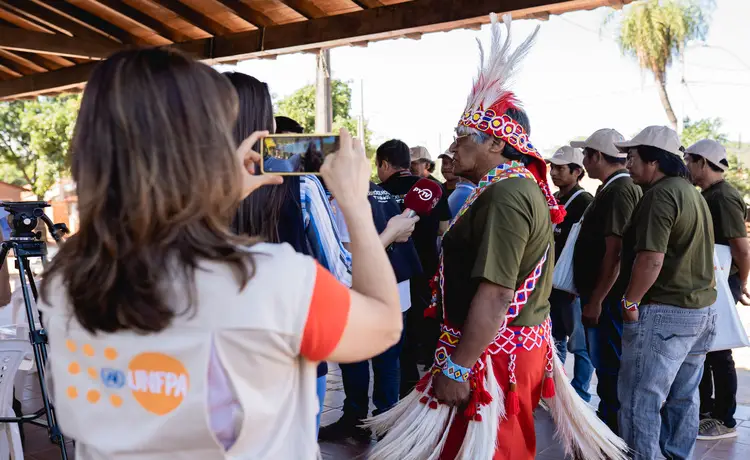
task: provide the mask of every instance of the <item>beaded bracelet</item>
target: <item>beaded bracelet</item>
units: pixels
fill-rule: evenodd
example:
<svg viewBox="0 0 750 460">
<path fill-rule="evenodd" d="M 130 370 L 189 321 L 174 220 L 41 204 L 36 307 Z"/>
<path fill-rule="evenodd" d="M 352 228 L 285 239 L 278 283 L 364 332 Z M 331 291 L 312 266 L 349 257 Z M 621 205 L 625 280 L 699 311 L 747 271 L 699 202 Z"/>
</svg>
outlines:
<svg viewBox="0 0 750 460">
<path fill-rule="evenodd" d="M 632 312 L 634 311 L 638 311 L 639 305 L 640 307 L 640 302 L 632 302 L 623 297 L 621 300 L 621 307 L 625 310 Z"/>
<path fill-rule="evenodd" d="M 471 369 L 455 364 L 451 359 L 449 355 L 446 359 L 445 364 L 442 370 L 443 374 L 455 381 L 460 382 L 467 382 L 471 374 Z"/>
</svg>

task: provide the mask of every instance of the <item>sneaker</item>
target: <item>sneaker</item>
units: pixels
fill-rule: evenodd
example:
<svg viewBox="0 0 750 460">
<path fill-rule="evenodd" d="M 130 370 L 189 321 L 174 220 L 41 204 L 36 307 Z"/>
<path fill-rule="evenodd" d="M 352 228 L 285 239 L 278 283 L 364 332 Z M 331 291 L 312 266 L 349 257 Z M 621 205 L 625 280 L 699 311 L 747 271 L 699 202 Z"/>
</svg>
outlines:
<svg viewBox="0 0 750 460">
<path fill-rule="evenodd" d="M 357 442 L 361 442 L 365 443 L 370 441 L 371 437 L 370 431 L 359 426 L 358 421 L 343 417 L 332 424 L 319 429 L 318 438 L 319 441 L 335 442 L 351 439 Z"/>
<path fill-rule="evenodd" d="M 701 422 L 699 426 L 699 432 L 697 438 L 699 440 L 716 440 L 732 438 L 737 436 L 736 428 L 730 428 L 724 425 L 721 421 L 714 419 L 706 419 Z"/>
</svg>

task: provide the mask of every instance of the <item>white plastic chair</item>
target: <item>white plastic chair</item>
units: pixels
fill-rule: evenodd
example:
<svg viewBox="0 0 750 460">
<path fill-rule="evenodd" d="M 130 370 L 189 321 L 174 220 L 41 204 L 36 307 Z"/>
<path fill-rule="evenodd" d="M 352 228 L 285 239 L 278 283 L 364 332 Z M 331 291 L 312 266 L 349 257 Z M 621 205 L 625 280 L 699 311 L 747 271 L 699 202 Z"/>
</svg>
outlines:
<svg viewBox="0 0 750 460">
<path fill-rule="evenodd" d="M 4 417 L 14 417 L 13 401 L 15 378 L 21 363 L 30 349 L 30 344 L 25 338 L 4 338 L 0 340 L 0 413 Z M 0 434 L 0 458 L 3 459 L 20 460 L 24 458 L 23 449 L 21 441 L 19 425 L 15 423 L 1 423 L 0 430 L 4 436 Z"/>
</svg>

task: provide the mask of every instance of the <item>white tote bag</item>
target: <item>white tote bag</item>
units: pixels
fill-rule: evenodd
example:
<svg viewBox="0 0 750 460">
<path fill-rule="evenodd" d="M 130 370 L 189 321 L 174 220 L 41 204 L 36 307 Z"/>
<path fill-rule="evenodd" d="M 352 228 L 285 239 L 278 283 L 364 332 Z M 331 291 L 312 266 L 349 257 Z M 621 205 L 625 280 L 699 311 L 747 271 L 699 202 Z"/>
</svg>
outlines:
<svg viewBox="0 0 750 460">
<path fill-rule="evenodd" d="M 585 217 L 585 213 L 579 222 L 575 223 L 572 227 L 560 256 L 556 263 L 553 274 L 553 288 L 570 293 L 574 295 L 579 295 L 575 286 L 573 270 L 573 258 L 575 247 L 580 231 L 581 225 Z M 628 173 L 622 173 L 615 176 L 602 186 L 598 193 L 601 193 L 608 185 L 617 180 L 624 177 L 629 177 Z M 576 195 L 574 195 L 565 205 L 566 208 Z"/>
<path fill-rule="evenodd" d="M 715 351 L 746 347 L 750 346 L 750 340 L 738 312 L 738 307 L 733 298 L 728 282 L 732 259 L 729 246 L 723 245 L 715 245 L 714 260 L 717 295 L 717 299 L 713 306 L 717 313 L 716 338 L 709 351 Z"/>
</svg>

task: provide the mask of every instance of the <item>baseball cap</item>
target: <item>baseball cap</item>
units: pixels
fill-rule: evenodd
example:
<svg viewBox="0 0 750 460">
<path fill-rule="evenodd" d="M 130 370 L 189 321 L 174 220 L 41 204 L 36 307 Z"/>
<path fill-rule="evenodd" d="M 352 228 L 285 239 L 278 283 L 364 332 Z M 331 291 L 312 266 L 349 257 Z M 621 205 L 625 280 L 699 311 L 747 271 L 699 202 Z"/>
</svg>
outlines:
<svg viewBox="0 0 750 460">
<path fill-rule="evenodd" d="M 727 155 L 725 147 L 715 140 L 705 139 L 697 142 L 685 150 L 685 154 L 691 154 L 699 156 L 705 159 L 723 171 L 728 170 L 727 161 Z M 724 164 L 721 163 L 723 159 Z"/>
<path fill-rule="evenodd" d="M 438 159 L 445 157 L 452 160 L 454 157 L 454 153 L 449 150 L 451 149 L 447 150 L 443 153 L 438 156 Z"/>
<path fill-rule="evenodd" d="M 431 157 L 428 151 L 425 147 L 421 146 L 417 146 L 410 148 L 410 157 L 411 161 L 426 160 L 431 162 Z"/>
<path fill-rule="evenodd" d="M 616 142 L 615 144 L 618 149 L 626 154 L 629 148 L 641 146 L 649 146 L 658 148 L 678 156 L 682 157 L 681 142 L 677 133 L 673 130 L 665 126 L 649 126 L 643 130 L 630 141 Z"/>
<path fill-rule="evenodd" d="M 615 143 L 625 141 L 624 136 L 614 129 L 604 128 L 596 131 L 587 139 L 584 141 L 574 141 L 570 143 L 570 147 L 584 149 L 589 148 L 600 152 L 608 156 L 618 158 L 626 158 L 628 154 L 620 152 L 615 145 Z"/>
<path fill-rule="evenodd" d="M 555 165 L 563 165 L 574 164 L 583 167 L 583 153 L 581 149 L 575 148 L 568 146 L 563 146 L 554 153 L 552 157 L 545 159 L 548 162 Z"/>
</svg>

